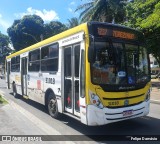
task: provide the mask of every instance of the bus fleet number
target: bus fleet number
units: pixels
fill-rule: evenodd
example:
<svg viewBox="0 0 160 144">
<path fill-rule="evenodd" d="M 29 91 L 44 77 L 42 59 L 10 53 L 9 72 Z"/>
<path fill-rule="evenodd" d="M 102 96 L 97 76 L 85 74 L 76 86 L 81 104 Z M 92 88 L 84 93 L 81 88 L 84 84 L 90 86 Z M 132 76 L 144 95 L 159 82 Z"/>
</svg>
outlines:
<svg viewBox="0 0 160 144">
<path fill-rule="evenodd" d="M 46 83 L 53 84 L 55 84 L 55 79 L 53 78 L 46 78 Z"/>
</svg>

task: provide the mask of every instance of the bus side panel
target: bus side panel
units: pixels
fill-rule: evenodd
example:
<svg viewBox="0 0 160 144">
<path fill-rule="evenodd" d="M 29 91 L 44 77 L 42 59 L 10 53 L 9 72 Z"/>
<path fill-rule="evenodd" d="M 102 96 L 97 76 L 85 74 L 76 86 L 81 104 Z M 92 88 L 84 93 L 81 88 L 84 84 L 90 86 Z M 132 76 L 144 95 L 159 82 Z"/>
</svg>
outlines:
<svg viewBox="0 0 160 144">
<path fill-rule="evenodd" d="M 43 73 L 44 85 L 43 83 L 44 87 L 44 91 L 46 94 L 46 91 L 50 89 L 51 90 L 52 90 L 57 99 L 58 105 L 58 111 L 61 112 L 62 112 L 62 108 L 61 97 L 61 74 L 62 73 L 58 72 L 55 74 Z M 47 101 L 48 99 L 48 95 L 46 95 L 47 97 Z M 42 100 L 45 100 L 45 96 L 44 99 Z"/>
<path fill-rule="evenodd" d="M 43 77 L 40 76 L 42 75 L 38 72 L 28 72 L 28 95 L 29 99 L 31 99 L 42 104 L 44 104 L 43 88 Z"/>
</svg>

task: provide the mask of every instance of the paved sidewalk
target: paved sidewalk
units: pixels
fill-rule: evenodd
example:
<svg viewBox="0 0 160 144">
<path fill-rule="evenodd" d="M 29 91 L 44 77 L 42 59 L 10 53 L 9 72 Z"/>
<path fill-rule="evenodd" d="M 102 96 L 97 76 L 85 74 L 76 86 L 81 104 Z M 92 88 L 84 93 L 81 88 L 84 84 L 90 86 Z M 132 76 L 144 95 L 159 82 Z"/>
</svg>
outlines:
<svg viewBox="0 0 160 144">
<path fill-rule="evenodd" d="M 36 135 L 38 133 L 39 135 L 43 135 L 44 133 L 32 123 L 24 116 L 18 111 L 14 109 L 14 107 L 10 104 L 5 104 L 7 105 L 0 104 L 0 139 L 0 143 L 4 144 L 11 143 L 17 144 L 21 144 L 22 142 L 23 141 L 22 139 L 24 138 L 18 140 L 18 136 L 20 135 L 25 137 L 27 135 Z M 38 144 L 42 142 L 38 141 L 39 142 L 34 141 L 26 141 L 28 142 L 23 142 L 24 143 L 34 144 Z M 7 135 L 7 139 L 6 141 L 6 137 Z M 45 143 L 44 141 L 43 143 Z"/>
<path fill-rule="evenodd" d="M 160 80 L 156 79 L 152 79 L 151 82 L 152 82 L 151 93 L 151 98 L 150 96 L 151 102 L 155 103 L 160 104 Z"/>
<path fill-rule="evenodd" d="M 47 139 L 47 135 L 61 135 L 60 133 L 56 134 L 54 129 L 50 130 L 45 126 L 48 124 L 44 124 L 43 126 L 43 123 L 34 119 L 34 116 L 33 116 L 29 118 L 35 120 L 35 122 L 34 122 L 31 120 L 30 120 L 15 108 L 14 104 L 11 103 L 13 102 L 8 102 L 10 103 L 5 105 L 1 104 L 0 105 L 0 143 L 3 144 L 11 143 L 16 144 L 26 143 L 29 144 L 74 144 L 74 142 L 70 141 L 40 141 L 44 138 Z M 45 127 L 46 131 L 41 128 L 42 127 Z M 40 128 L 38 125 L 42 124 Z M 25 113 L 28 115 L 25 111 L 24 113 Z M 6 141 L 6 137 L 7 135 L 7 139 Z M 45 132 L 48 131 L 48 133 Z M 46 138 L 45 137 L 46 135 Z"/>
<path fill-rule="evenodd" d="M 37 134 L 44 134 L 40 129 L 36 127 L 37 126 L 33 124 L 25 117 L 18 111 L 13 107 L 11 106 L 13 105 L 8 104 L 4 105 L 0 104 L 0 135 L 16 135 L 20 134 L 24 135 L 31 134 L 31 135 L 39 133 Z"/>
</svg>

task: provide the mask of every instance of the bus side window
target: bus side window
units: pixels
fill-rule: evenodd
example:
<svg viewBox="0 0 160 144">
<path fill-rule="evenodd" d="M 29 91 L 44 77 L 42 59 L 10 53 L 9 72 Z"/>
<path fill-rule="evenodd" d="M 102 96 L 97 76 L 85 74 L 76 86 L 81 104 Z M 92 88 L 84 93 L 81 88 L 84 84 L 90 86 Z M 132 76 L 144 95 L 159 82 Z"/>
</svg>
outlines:
<svg viewBox="0 0 160 144">
<path fill-rule="evenodd" d="M 46 71 L 56 71 L 54 72 L 58 71 L 58 65 L 59 49 L 57 42 L 56 44 L 54 44 L 41 48 L 41 71 L 45 72 Z"/>
<path fill-rule="evenodd" d="M 15 70 L 15 57 L 11 58 L 11 72 L 14 72 Z"/>
<path fill-rule="evenodd" d="M 29 60 L 28 67 L 28 71 L 32 71 L 30 72 L 34 71 L 32 72 L 36 71 L 39 71 L 40 69 L 40 49 L 39 49 L 29 52 Z"/>
<path fill-rule="evenodd" d="M 20 72 L 20 56 L 16 56 L 16 71 L 19 72 Z"/>
<path fill-rule="evenodd" d="M 19 72 L 20 70 L 20 56 L 15 56 L 17 57 L 13 57 L 11 60 L 11 72 Z"/>
</svg>

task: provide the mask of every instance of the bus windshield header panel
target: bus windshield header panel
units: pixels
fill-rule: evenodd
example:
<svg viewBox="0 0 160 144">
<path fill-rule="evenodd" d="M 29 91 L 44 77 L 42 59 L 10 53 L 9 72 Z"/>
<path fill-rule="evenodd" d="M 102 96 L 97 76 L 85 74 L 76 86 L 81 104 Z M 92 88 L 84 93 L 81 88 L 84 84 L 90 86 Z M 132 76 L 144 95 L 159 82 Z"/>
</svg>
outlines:
<svg viewBox="0 0 160 144">
<path fill-rule="evenodd" d="M 92 34 L 93 35 L 96 37 L 108 37 L 117 38 L 129 40 L 137 40 L 143 37 L 142 34 L 132 29 L 130 29 L 126 27 L 115 26 L 110 24 L 107 25 L 103 24 L 94 24 L 89 28 L 91 28 L 90 31 Z"/>
</svg>

